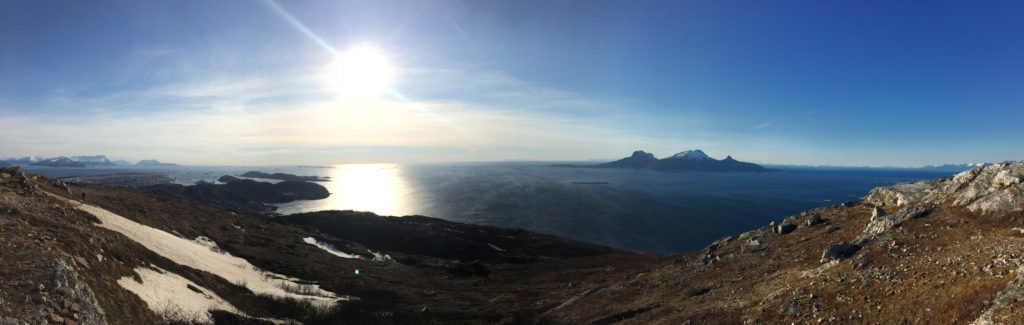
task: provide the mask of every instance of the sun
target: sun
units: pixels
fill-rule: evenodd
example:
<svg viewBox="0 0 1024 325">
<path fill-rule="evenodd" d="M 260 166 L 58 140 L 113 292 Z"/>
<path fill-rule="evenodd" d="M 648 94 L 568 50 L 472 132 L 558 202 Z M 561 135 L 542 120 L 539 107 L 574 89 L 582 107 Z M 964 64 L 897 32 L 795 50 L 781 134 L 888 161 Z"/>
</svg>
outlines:
<svg viewBox="0 0 1024 325">
<path fill-rule="evenodd" d="M 324 71 L 324 78 L 326 86 L 339 95 L 345 97 L 375 97 L 386 93 L 390 88 L 398 70 L 390 61 L 387 55 L 379 49 L 370 45 L 362 44 L 350 48 L 339 53 L 334 61 Z"/>
</svg>

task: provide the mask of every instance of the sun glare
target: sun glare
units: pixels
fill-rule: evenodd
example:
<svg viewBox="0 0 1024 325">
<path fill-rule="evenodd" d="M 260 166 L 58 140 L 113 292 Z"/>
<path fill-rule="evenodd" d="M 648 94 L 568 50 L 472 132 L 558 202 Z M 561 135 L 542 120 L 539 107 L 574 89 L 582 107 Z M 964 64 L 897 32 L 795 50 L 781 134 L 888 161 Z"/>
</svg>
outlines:
<svg viewBox="0 0 1024 325">
<path fill-rule="evenodd" d="M 377 48 L 369 45 L 358 45 L 341 52 L 332 64 L 326 68 L 324 78 L 327 86 L 340 95 L 346 97 L 370 97 L 382 95 L 387 92 L 396 74 L 397 70 L 391 63 L 386 55 Z"/>
</svg>

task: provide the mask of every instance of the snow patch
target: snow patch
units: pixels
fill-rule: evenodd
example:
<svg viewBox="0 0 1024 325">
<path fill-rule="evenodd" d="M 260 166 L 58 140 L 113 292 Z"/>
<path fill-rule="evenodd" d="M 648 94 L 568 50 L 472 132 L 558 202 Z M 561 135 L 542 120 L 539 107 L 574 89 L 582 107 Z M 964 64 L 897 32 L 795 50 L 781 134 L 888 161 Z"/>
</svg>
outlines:
<svg viewBox="0 0 1024 325">
<path fill-rule="evenodd" d="M 495 250 L 496 251 L 503 252 L 507 251 L 506 250 L 499 247 L 493 244 L 488 243 L 487 245 L 491 248 Z"/>
<path fill-rule="evenodd" d="M 395 261 L 388 254 L 384 254 L 372 251 L 373 250 L 368 250 L 374 257 L 372 260 L 375 262 L 390 262 Z"/>
<path fill-rule="evenodd" d="M 195 241 L 181 238 L 170 233 L 141 224 L 101 208 L 71 200 L 63 199 L 81 210 L 97 217 L 101 222 L 99 226 L 122 234 L 154 252 L 169 259 L 175 263 L 211 273 L 239 286 L 244 286 L 255 293 L 300 300 L 305 300 L 319 306 L 333 306 L 337 301 L 350 299 L 350 297 L 340 297 L 313 284 L 306 284 L 296 279 L 259 269 L 242 258 L 236 257 L 224 251 L 218 252 L 211 250 L 209 244 L 217 245 L 209 239 Z"/>
<path fill-rule="evenodd" d="M 669 158 L 682 159 L 712 159 L 701 150 L 697 149 L 698 150 L 689 150 L 678 153 Z"/>
<path fill-rule="evenodd" d="M 211 291 L 196 284 L 177 274 L 157 268 L 157 269 L 140 267 L 133 269 L 143 281 L 139 282 L 130 276 L 122 277 L 117 281 L 120 286 L 140 297 L 152 311 L 171 318 L 170 321 L 195 322 L 209 324 L 213 323 L 209 310 L 222 310 L 238 314 L 240 313 L 236 308 Z"/>
<path fill-rule="evenodd" d="M 329 243 L 317 240 L 312 237 L 306 237 L 302 240 L 309 244 L 316 246 L 329 253 L 339 257 L 353 259 L 361 259 L 361 256 L 346 253 L 338 249 L 333 245 Z"/>
</svg>

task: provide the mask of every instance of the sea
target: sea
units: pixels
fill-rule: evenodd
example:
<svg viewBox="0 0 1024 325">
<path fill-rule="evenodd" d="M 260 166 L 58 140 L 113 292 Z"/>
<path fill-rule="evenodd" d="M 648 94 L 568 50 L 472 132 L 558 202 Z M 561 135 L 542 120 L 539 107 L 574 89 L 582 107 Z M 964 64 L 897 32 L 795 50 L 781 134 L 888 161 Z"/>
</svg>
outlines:
<svg viewBox="0 0 1024 325">
<path fill-rule="evenodd" d="M 328 199 L 292 202 L 278 205 L 280 214 L 325 210 L 345 210 L 368 211 L 384 216 L 422 215 L 460 222 L 530 230 L 628 250 L 658 253 L 673 253 L 700 249 L 716 239 L 756 228 L 808 209 L 859 200 L 872 188 L 904 182 L 951 176 L 956 172 L 915 169 L 774 167 L 779 171 L 767 173 L 748 173 L 664 172 L 641 170 L 556 167 L 544 162 L 497 162 L 491 163 L 423 164 L 343 164 L 328 166 L 134 166 L 71 168 L 28 166 L 22 169 L 50 177 L 60 177 L 135 172 L 155 172 L 168 174 L 177 183 L 188 185 L 201 181 L 214 181 L 222 175 L 238 175 L 247 171 L 276 172 L 330 177 L 330 181 L 321 183 L 332 193 Z"/>
</svg>

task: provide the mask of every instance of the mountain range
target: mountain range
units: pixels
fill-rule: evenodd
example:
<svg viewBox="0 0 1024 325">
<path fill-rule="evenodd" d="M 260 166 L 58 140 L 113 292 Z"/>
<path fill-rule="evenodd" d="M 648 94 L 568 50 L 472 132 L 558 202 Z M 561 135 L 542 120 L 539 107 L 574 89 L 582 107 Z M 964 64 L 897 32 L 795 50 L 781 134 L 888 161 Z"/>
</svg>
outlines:
<svg viewBox="0 0 1024 325">
<path fill-rule="evenodd" d="M 643 169 L 672 172 L 689 171 L 728 172 L 766 172 L 771 170 L 753 163 L 739 161 L 729 156 L 720 160 L 712 158 L 699 149 L 684 151 L 662 159 L 658 159 L 652 154 L 642 150 L 634 151 L 631 156 L 618 160 L 606 163 L 588 166 L 595 168 L 618 168 Z"/>
<path fill-rule="evenodd" d="M 0 163 L 4 163 L 8 165 L 24 165 L 54 167 L 71 167 L 78 168 L 90 166 L 122 166 L 133 165 L 131 162 L 124 160 L 110 160 L 104 155 L 93 155 L 89 156 L 59 156 L 50 158 L 37 156 L 29 156 L 17 158 L 9 158 L 0 160 Z M 143 160 L 135 164 L 148 166 L 159 165 L 172 165 L 174 164 L 161 163 L 156 160 Z"/>
</svg>

